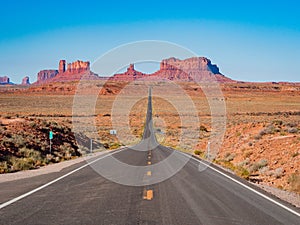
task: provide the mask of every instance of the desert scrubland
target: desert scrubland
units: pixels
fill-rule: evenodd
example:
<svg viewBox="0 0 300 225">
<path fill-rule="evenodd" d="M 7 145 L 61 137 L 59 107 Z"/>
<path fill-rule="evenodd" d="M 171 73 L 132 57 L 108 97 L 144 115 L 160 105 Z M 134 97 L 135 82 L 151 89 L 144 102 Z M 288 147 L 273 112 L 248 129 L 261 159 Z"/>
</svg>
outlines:
<svg viewBox="0 0 300 225">
<path fill-rule="evenodd" d="M 76 82 L 58 83 L 51 83 L 40 86 L 22 87 L 0 87 L 0 139 L 1 173 L 37 168 L 44 165 L 77 157 L 88 152 L 88 140 L 92 139 L 96 150 L 114 149 L 124 145 L 131 145 L 137 143 L 142 135 L 146 113 L 148 87 L 152 86 L 153 100 L 153 121 L 156 131 L 157 139 L 163 144 L 196 155 L 203 158 L 207 158 L 208 143 L 214 132 L 213 117 L 222 116 L 222 123 L 215 125 L 225 128 L 220 147 L 215 152 L 214 162 L 233 171 L 238 175 L 254 182 L 258 182 L 281 189 L 300 193 L 300 84 L 284 83 L 236 83 L 220 84 L 222 96 L 218 95 L 208 97 L 200 85 L 189 82 L 152 82 L 148 84 L 141 82 L 134 82 L 100 81 L 94 89 L 95 82 L 85 83 L 86 96 L 97 96 L 95 110 L 83 115 L 74 115 L 74 96 L 78 91 Z M 226 115 L 212 115 L 210 100 L 220 103 L 220 109 Z M 88 123 L 82 126 L 81 134 L 74 135 L 74 123 L 83 121 Z M 48 135 L 50 130 L 55 131 L 51 154 L 49 150 L 49 139 Z M 117 135 L 109 134 L 112 129 L 117 130 Z M 89 130 L 90 125 L 94 127 L 94 131 Z"/>
</svg>

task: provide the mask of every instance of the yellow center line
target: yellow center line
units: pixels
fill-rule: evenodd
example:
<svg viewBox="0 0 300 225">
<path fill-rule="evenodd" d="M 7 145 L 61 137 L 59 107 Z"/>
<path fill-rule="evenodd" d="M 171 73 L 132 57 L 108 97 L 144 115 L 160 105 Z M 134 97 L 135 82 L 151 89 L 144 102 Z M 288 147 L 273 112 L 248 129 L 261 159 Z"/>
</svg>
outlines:
<svg viewBox="0 0 300 225">
<path fill-rule="evenodd" d="M 146 200 L 152 200 L 153 198 L 153 190 L 147 190 L 145 189 L 143 193 L 143 199 Z"/>
</svg>

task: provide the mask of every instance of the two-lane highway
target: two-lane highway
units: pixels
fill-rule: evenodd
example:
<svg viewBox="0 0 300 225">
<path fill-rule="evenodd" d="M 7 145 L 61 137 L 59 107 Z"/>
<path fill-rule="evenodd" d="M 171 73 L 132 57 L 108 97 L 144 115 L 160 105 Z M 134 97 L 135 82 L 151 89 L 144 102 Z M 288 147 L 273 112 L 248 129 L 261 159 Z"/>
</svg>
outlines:
<svg viewBox="0 0 300 225">
<path fill-rule="evenodd" d="M 210 165 L 200 173 L 198 167 L 204 167 L 206 163 L 181 153 L 176 152 L 172 149 L 159 145 L 155 138 L 152 121 L 152 113 L 151 90 L 149 90 L 148 108 L 143 138 L 138 145 L 101 156 L 87 165 L 81 164 L 76 167 L 77 171 L 71 170 L 61 178 L 27 195 L 6 204 L 7 199 L 0 196 L 0 200 L 5 199 L 0 212 L 0 224 L 116 224 L 125 225 L 141 224 L 194 225 L 198 224 L 211 225 L 229 225 L 233 224 L 254 225 L 300 224 L 300 215 L 298 210 L 287 204 L 251 187 L 246 182 Z M 99 171 L 109 164 L 107 160 L 112 157 L 118 160 L 124 164 L 133 166 L 137 171 L 135 181 L 143 183 L 146 185 L 125 185 L 116 183 L 100 175 Z M 164 170 L 171 170 L 177 167 L 166 160 L 172 156 L 180 163 L 187 159 L 187 163 L 179 171 L 169 178 L 157 184 L 152 180 L 159 175 L 164 176 Z M 109 176 L 116 177 L 121 180 L 131 179 L 128 170 L 118 171 L 118 168 L 110 167 L 111 172 Z M 8 188 L 18 184 L 18 196 L 22 187 L 19 181 L 0 184 L 0 188 Z M 167 164 L 158 170 L 153 167 L 160 163 Z M 30 182 L 30 179 L 24 179 L 24 184 Z"/>
</svg>

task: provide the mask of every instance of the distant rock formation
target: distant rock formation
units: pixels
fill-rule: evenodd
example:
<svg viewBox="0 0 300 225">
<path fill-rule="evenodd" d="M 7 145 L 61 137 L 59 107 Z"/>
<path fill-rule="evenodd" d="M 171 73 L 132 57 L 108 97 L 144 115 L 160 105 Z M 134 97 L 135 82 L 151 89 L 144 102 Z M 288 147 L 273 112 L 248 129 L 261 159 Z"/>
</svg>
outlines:
<svg viewBox="0 0 300 225">
<path fill-rule="evenodd" d="M 216 80 L 220 82 L 234 82 L 230 79 L 221 74 L 217 65 L 212 64 L 210 60 L 204 57 L 194 57 L 182 60 L 172 57 L 172 58 L 162 60 L 160 66 L 160 70 L 150 75 L 153 76 L 158 76 L 159 78 L 171 80 L 181 80 L 185 81 L 194 80 L 201 81 Z"/>
<path fill-rule="evenodd" d="M 208 59 L 204 57 L 194 57 L 183 60 L 177 59 L 173 57 L 172 58 L 166 59 L 162 61 L 162 65 L 168 68 L 169 65 L 181 70 L 187 70 L 208 71 L 214 74 L 221 74 L 218 67 L 215 65 L 211 64 L 211 61 Z"/>
<path fill-rule="evenodd" d="M 182 60 L 173 57 L 171 58 L 162 60 L 160 64 L 160 69 L 152 74 L 146 74 L 135 70 L 133 64 L 130 64 L 126 72 L 120 74 L 116 74 L 109 79 L 114 80 L 131 81 L 143 78 L 152 79 L 161 79 L 179 81 L 210 81 L 215 80 L 221 82 L 234 82 L 230 79 L 221 74 L 217 65 L 212 64 L 210 60 L 204 57 L 195 57 Z"/>
<path fill-rule="evenodd" d="M 10 84 L 10 81 L 9 77 L 5 76 L 4 77 L 0 77 L 0 84 Z"/>
<path fill-rule="evenodd" d="M 60 74 L 64 73 L 65 72 L 66 60 L 60 60 L 59 65 L 59 70 L 58 70 Z"/>
<path fill-rule="evenodd" d="M 182 60 L 173 57 L 171 58 L 162 60 L 160 64 L 160 69 L 152 74 L 148 74 L 136 71 L 133 64 L 130 64 L 126 72 L 117 74 L 109 78 L 110 80 L 127 81 L 131 81 L 144 78 L 151 79 L 160 80 L 162 79 L 178 81 L 210 81 L 214 80 L 220 82 L 235 82 L 222 74 L 221 74 L 217 65 L 212 64 L 210 60 L 204 57 L 194 57 Z M 50 81 L 61 82 L 79 80 L 84 76 L 85 79 L 107 79 L 107 77 L 100 77 L 96 74 L 90 71 L 90 62 L 86 60 L 86 62 L 78 60 L 67 64 L 65 60 L 59 60 L 58 70 L 43 70 L 38 73 L 37 84 Z"/>
<path fill-rule="evenodd" d="M 130 64 L 126 72 L 118 74 L 116 74 L 110 79 L 112 80 L 127 81 L 131 81 L 142 78 L 148 75 L 141 72 L 135 70 L 134 68 L 134 64 Z"/>
<path fill-rule="evenodd" d="M 27 76 L 26 76 L 22 79 L 22 83 L 20 84 L 25 85 L 30 85 L 29 77 Z"/>
<path fill-rule="evenodd" d="M 86 62 L 78 60 L 74 62 L 66 64 L 66 60 L 60 60 L 59 63 L 58 70 L 43 70 L 38 73 L 37 78 L 37 84 L 43 83 L 50 80 L 51 78 L 51 81 L 64 81 L 77 80 L 81 78 L 83 74 L 94 74 L 90 72 L 90 62 L 88 61 Z M 66 66 L 67 64 L 67 68 L 66 70 Z"/>
<path fill-rule="evenodd" d="M 69 62 L 67 66 L 67 70 L 66 72 L 69 74 L 77 74 L 85 72 L 90 71 L 90 63 L 89 61 L 85 62 L 78 60 L 77 61 L 70 63 Z M 61 63 L 63 67 L 61 68 L 63 72 L 64 70 L 65 72 L 65 61 L 63 60 L 60 61 L 60 65 L 61 67 Z M 64 62 L 61 62 L 62 61 Z"/>
<path fill-rule="evenodd" d="M 37 83 L 41 83 L 45 82 L 45 81 L 50 79 L 54 77 L 58 74 L 58 70 L 41 70 L 37 75 Z"/>
</svg>

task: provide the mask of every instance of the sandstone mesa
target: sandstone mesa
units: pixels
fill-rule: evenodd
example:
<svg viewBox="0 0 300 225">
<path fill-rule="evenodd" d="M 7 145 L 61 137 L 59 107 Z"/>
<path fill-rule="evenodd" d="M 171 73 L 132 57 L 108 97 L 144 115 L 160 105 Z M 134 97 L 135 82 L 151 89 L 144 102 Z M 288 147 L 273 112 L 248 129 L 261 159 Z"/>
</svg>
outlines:
<svg viewBox="0 0 300 225">
<path fill-rule="evenodd" d="M 122 73 L 117 73 L 110 77 L 104 75 L 100 76 L 94 73 L 90 69 L 90 62 L 86 60 L 86 62 L 78 60 L 67 64 L 65 59 L 59 61 L 58 69 L 42 70 L 37 74 L 37 84 L 48 82 L 57 81 L 55 82 L 65 81 L 80 80 L 84 74 L 87 78 L 96 79 L 107 79 L 119 81 L 132 81 L 145 78 L 149 79 L 158 79 L 178 81 L 186 81 L 199 80 L 203 81 L 212 79 L 213 78 L 217 81 L 222 83 L 229 82 L 236 82 L 221 74 L 217 65 L 212 64 L 210 60 L 204 57 L 194 57 L 182 60 L 173 57 L 171 58 L 162 60 L 160 64 L 160 69 L 152 74 L 148 74 L 135 70 L 134 64 L 130 64 L 126 71 Z"/>
</svg>

